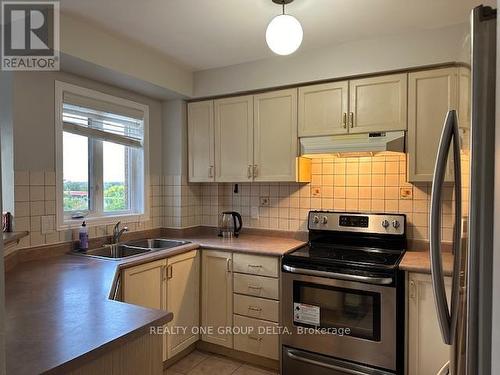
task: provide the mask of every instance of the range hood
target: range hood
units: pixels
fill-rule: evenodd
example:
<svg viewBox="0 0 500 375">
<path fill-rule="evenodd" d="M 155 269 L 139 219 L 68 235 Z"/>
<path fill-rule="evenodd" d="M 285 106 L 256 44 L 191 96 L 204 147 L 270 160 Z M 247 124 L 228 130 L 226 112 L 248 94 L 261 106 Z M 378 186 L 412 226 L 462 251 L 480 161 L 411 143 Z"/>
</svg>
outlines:
<svg viewBox="0 0 500 375">
<path fill-rule="evenodd" d="M 397 152 L 405 152 L 405 131 L 392 131 L 390 132 L 381 132 L 361 134 L 354 134 L 330 136 L 310 137 L 305 137 L 300 139 L 301 156 L 316 156 L 319 154 L 328 154 L 326 155 L 337 154 L 343 156 L 349 156 L 353 155 L 358 156 L 388 151 Z"/>
</svg>

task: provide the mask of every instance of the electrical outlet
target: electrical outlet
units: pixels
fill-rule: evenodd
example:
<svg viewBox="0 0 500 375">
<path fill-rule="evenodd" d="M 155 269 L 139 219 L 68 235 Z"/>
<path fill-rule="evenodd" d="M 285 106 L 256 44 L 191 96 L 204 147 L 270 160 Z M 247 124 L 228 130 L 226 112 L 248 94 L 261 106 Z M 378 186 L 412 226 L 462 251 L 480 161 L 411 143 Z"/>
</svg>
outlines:
<svg viewBox="0 0 500 375">
<path fill-rule="evenodd" d="M 311 195 L 314 197 L 320 197 L 321 195 L 321 188 L 319 187 L 312 187 L 311 190 Z"/>
<path fill-rule="evenodd" d="M 400 187 L 400 199 L 407 200 L 409 200 L 413 198 L 413 191 L 411 187 Z"/>
<path fill-rule="evenodd" d="M 270 200 L 268 196 L 263 196 L 261 197 L 260 198 L 260 207 L 269 207 L 270 205 Z"/>
</svg>

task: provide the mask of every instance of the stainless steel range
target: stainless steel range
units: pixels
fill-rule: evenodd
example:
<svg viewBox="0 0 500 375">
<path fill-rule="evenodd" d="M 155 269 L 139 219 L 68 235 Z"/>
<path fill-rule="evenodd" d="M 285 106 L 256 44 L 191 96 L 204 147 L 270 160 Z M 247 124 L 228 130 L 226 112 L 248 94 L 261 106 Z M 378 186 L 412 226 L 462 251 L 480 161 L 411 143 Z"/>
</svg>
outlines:
<svg viewBox="0 0 500 375">
<path fill-rule="evenodd" d="M 282 349 L 281 373 L 285 375 L 306 374 L 324 375 L 343 374 L 404 374 L 404 277 L 398 266 L 406 247 L 406 215 L 392 214 L 373 214 L 311 211 L 308 218 L 309 244 L 284 256 L 282 266 L 282 299 L 281 314 L 283 325 L 290 334 L 284 334 L 281 339 Z"/>
</svg>

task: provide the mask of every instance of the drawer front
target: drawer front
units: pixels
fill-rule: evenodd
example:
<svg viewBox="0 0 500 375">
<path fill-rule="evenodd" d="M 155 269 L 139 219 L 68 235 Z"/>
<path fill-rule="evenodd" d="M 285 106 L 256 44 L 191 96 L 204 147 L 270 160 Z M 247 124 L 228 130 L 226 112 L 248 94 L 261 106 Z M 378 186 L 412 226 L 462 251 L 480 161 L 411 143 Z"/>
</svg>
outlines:
<svg viewBox="0 0 500 375">
<path fill-rule="evenodd" d="M 235 253 L 233 256 L 233 271 L 242 273 L 273 277 L 278 277 L 279 273 L 279 257 L 274 257 L 264 256 Z"/>
<path fill-rule="evenodd" d="M 234 292 L 236 293 L 272 299 L 279 300 L 279 279 L 265 277 L 259 276 L 242 274 L 234 273 Z"/>
<path fill-rule="evenodd" d="M 234 328 L 241 329 L 241 333 L 234 335 L 234 349 L 237 350 L 277 360 L 279 359 L 279 345 L 278 324 L 250 318 L 234 315 Z"/>
<path fill-rule="evenodd" d="M 237 314 L 242 315 L 253 318 L 266 320 L 275 322 L 279 322 L 279 301 L 270 300 L 261 298 L 242 295 L 238 294 L 234 294 L 234 313 Z"/>
</svg>

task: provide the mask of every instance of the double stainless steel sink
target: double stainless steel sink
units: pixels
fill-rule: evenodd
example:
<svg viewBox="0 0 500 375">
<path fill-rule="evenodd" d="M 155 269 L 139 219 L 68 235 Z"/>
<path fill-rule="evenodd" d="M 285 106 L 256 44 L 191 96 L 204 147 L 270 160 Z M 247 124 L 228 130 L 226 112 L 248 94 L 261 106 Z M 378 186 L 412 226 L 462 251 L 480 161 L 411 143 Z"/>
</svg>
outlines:
<svg viewBox="0 0 500 375">
<path fill-rule="evenodd" d="M 179 247 L 190 243 L 190 241 L 183 241 L 163 239 L 145 239 L 143 240 L 136 240 L 122 243 L 107 245 L 99 248 L 88 250 L 83 252 L 75 251 L 74 253 L 79 255 L 99 258 L 116 260 L 120 260 L 153 252 Z"/>
</svg>

